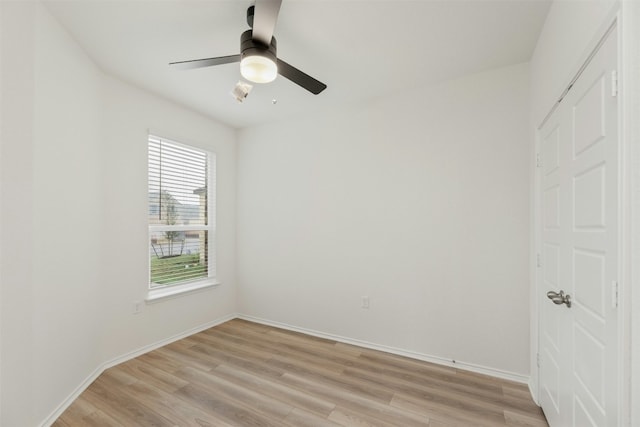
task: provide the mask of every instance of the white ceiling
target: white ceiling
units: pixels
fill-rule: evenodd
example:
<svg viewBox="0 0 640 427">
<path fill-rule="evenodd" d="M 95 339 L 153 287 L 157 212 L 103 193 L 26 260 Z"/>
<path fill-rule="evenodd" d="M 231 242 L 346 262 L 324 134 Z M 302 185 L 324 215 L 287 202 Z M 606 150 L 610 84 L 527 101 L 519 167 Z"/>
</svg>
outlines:
<svg viewBox="0 0 640 427">
<path fill-rule="evenodd" d="M 240 78 L 238 63 L 193 70 L 173 70 L 167 64 L 174 61 L 238 54 L 240 34 L 248 28 L 245 17 L 250 0 L 49 0 L 45 3 L 51 12 L 104 71 L 236 128 L 240 128 L 364 102 L 393 92 L 529 60 L 551 2 L 546 0 L 436 0 L 430 1 L 284 0 L 274 34 L 278 42 L 278 57 L 327 84 L 328 88 L 316 97 L 281 76 L 270 84 L 256 85 L 244 103 L 238 103 L 229 93 Z"/>
</svg>

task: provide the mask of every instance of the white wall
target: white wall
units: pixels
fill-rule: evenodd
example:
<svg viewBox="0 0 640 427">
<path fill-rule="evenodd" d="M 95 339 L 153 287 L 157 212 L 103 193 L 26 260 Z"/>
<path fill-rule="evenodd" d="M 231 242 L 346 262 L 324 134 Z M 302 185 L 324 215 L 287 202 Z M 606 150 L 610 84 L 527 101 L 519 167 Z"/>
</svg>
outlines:
<svg viewBox="0 0 640 427">
<path fill-rule="evenodd" d="M 238 162 L 238 285 L 240 312 L 246 315 L 434 357 L 448 359 L 526 377 L 529 369 L 528 256 L 528 67 L 525 63 L 382 99 L 368 105 L 324 115 L 245 130 L 239 133 Z M 360 309 L 361 296 L 370 296 L 371 309 Z"/>
<path fill-rule="evenodd" d="M 101 177 L 102 139 L 102 78 L 97 68 L 48 15 L 44 8 L 37 6 L 35 19 L 34 108 L 32 216 L 33 248 L 31 254 L 33 291 L 31 297 L 33 312 L 31 323 L 33 331 L 31 372 L 33 376 L 33 421 L 40 421 L 61 401 L 62 391 L 70 392 L 102 362 L 99 352 L 101 311 L 102 277 L 102 181 Z"/>
<path fill-rule="evenodd" d="M 106 363 L 163 340 L 235 313 L 235 131 L 104 75 L 41 5 L 30 2 L 2 2 L 2 103 L 3 119 L 2 138 L 2 271 L 2 391 L 0 426 L 31 426 L 46 422 L 74 391 Z M 217 152 L 218 176 L 218 272 L 223 284 L 219 288 L 158 303 L 133 316 L 133 303 L 145 298 L 148 280 L 146 137 L 149 128 L 168 136 Z"/>
<path fill-rule="evenodd" d="M 0 167 L 2 186 L 0 195 L 1 223 L 2 228 L 0 282 L 2 289 L 2 298 L 0 306 L 2 380 L 1 413 L 0 425 L 7 426 L 33 425 L 34 418 L 31 408 L 33 386 L 31 369 L 32 343 L 33 283 L 32 279 L 33 223 L 33 139 L 34 45 L 34 8 L 32 4 L 17 2 L 0 2 L 2 13 L 1 32 L 2 79 L 0 87 L 0 101 L 2 105 L 2 125 L 0 139 L 2 153 L 0 159 L 2 163 Z"/>
</svg>

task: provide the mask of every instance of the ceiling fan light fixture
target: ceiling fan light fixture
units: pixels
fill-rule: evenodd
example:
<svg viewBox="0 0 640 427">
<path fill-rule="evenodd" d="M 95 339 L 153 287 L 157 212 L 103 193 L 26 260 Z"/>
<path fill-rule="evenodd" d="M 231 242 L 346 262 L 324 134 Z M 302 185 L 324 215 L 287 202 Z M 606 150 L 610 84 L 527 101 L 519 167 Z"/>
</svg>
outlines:
<svg viewBox="0 0 640 427">
<path fill-rule="evenodd" d="M 253 39 L 252 30 L 248 30 L 241 34 L 241 55 L 240 68 L 241 74 L 245 79 L 255 83 L 268 83 L 274 80 L 278 76 L 277 55 L 277 43 L 275 37 L 272 37 L 270 45 L 267 46 Z"/>
<path fill-rule="evenodd" d="M 248 80 L 255 83 L 268 83 L 274 81 L 278 74 L 278 70 L 276 62 L 266 56 L 256 54 L 252 55 L 243 56 L 240 65 L 241 75 Z"/>
</svg>

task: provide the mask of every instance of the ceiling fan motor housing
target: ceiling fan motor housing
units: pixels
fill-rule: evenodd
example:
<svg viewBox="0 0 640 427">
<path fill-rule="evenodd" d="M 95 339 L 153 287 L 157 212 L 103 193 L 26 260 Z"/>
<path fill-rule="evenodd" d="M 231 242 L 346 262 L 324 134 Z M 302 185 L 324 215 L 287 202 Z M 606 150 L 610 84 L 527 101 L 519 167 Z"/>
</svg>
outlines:
<svg viewBox="0 0 640 427">
<path fill-rule="evenodd" d="M 252 30 L 247 30 L 241 34 L 241 60 L 248 56 L 262 56 L 269 59 L 275 63 L 277 63 L 277 43 L 275 37 L 272 37 L 270 45 L 269 47 L 257 41 L 253 40 L 252 35 Z"/>
</svg>

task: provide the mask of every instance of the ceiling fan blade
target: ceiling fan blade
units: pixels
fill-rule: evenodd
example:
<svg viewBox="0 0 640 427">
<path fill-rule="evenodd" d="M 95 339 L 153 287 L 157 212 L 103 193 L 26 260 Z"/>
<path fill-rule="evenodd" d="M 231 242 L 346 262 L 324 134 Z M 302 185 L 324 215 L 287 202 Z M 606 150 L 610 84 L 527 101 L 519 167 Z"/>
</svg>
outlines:
<svg viewBox="0 0 640 427">
<path fill-rule="evenodd" d="M 175 62 L 168 64 L 182 69 L 189 69 L 206 67 L 225 64 L 232 63 L 240 61 L 240 54 L 236 55 L 232 55 L 212 58 L 199 59 Z"/>
<path fill-rule="evenodd" d="M 270 45 L 277 20 L 279 11 L 281 6 L 282 0 L 256 0 L 253 22 L 252 35 L 254 40 L 258 41 L 266 46 Z"/>
<path fill-rule="evenodd" d="M 323 83 L 317 80 L 280 59 L 278 59 L 277 62 L 279 74 L 302 87 L 312 93 L 316 95 L 323 91 L 327 86 Z"/>
</svg>

